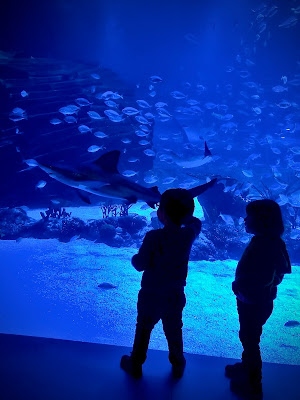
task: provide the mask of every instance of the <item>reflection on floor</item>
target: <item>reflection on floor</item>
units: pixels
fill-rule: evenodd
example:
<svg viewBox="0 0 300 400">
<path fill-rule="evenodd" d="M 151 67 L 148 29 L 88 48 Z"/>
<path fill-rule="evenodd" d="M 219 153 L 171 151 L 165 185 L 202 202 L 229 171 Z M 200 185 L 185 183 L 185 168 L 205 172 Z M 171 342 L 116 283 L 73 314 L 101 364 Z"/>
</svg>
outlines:
<svg viewBox="0 0 300 400">
<path fill-rule="evenodd" d="M 143 369 L 143 376 L 140 380 L 136 380 L 127 375 L 119 366 L 121 356 L 130 352 L 129 348 L 114 346 L 16 335 L 0 334 L 0 400 L 69 400 L 100 400 L 105 399 L 114 400 L 119 399 L 142 400 L 171 400 L 187 399 L 220 400 L 239 399 L 229 391 L 229 381 L 224 375 L 224 366 L 236 360 L 190 354 L 186 354 L 187 366 L 183 378 L 176 382 L 170 375 L 171 370 L 167 352 L 161 351 L 149 350 L 148 358 Z M 299 399 L 299 392 L 300 366 L 295 366 L 265 363 L 263 367 L 263 376 L 264 400 L 294 400 Z"/>
</svg>

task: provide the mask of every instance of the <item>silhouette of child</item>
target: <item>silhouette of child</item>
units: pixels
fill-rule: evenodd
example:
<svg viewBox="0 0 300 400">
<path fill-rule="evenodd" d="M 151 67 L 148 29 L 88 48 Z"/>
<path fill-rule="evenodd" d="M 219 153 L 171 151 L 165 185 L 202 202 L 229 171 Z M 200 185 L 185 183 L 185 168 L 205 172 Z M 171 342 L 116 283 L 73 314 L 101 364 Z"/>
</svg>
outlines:
<svg viewBox="0 0 300 400">
<path fill-rule="evenodd" d="M 239 337 L 243 347 L 242 362 L 225 366 L 225 375 L 231 379 L 231 390 L 237 394 L 251 393 L 262 396 L 262 363 L 259 344 L 263 326 L 270 316 L 273 310 L 273 302 L 277 294 L 277 288 L 286 273 L 291 273 L 291 265 L 284 241 L 281 239 L 284 229 L 280 207 L 277 203 L 271 200 L 258 200 L 249 203 L 246 208 L 245 228 L 247 232 L 254 235 L 244 252 L 237 266 L 234 282 L 232 284 L 232 289 L 237 298 L 237 307 L 240 326 Z"/>
<path fill-rule="evenodd" d="M 146 234 L 138 253 L 132 257 L 132 264 L 137 271 L 144 271 L 138 296 L 137 311 L 138 311 L 135 337 L 131 356 L 124 355 L 121 360 L 121 368 L 136 378 L 142 377 L 142 366 L 146 358 L 151 332 L 157 322 L 161 319 L 169 348 L 169 360 L 172 365 L 173 374 L 174 378 L 180 378 L 183 374 L 186 362 L 183 353 L 182 326 L 182 312 L 186 302 L 184 290 L 188 269 L 188 262 L 191 248 L 194 241 L 201 231 L 201 221 L 193 216 L 194 208 L 194 199 L 186 189 L 169 189 L 162 194 L 157 215 L 164 228 L 150 231 Z"/>
</svg>

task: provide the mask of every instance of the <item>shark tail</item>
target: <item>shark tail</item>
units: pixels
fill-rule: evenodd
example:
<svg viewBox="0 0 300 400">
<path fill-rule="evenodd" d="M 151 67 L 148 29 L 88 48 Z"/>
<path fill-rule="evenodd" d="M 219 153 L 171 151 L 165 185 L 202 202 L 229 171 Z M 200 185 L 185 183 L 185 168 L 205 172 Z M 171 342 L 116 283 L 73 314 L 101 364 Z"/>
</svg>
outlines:
<svg viewBox="0 0 300 400">
<path fill-rule="evenodd" d="M 193 198 L 198 196 L 214 185 L 217 181 L 217 178 L 215 178 L 210 181 L 210 182 L 203 184 L 199 186 L 193 187 L 195 188 L 188 189 L 189 193 L 191 194 Z"/>
<path fill-rule="evenodd" d="M 159 202 L 151 201 L 150 201 L 145 202 L 149 205 L 148 206 L 154 209 L 155 209 L 155 205 Z M 161 195 L 159 191 L 157 186 L 153 186 L 155 187 L 151 187 L 150 190 L 152 190 L 152 191 L 160 196 Z"/>
</svg>

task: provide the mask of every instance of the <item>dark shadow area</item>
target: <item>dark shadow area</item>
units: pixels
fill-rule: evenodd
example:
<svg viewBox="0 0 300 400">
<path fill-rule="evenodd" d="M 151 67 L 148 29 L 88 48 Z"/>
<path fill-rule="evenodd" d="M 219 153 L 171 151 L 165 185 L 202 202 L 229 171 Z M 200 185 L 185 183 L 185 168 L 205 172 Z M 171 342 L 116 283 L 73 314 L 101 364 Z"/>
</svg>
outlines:
<svg viewBox="0 0 300 400">
<path fill-rule="evenodd" d="M 220 400 L 239 399 L 229 391 L 229 381 L 224 375 L 224 369 L 225 365 L 234 361 L 230 359 L 204 356 L 191 354 L 186 354 L 187 364 L 183 378 L 177 381 L 171 378 L 171 366 L 168 360 L 168 352 L 150 350 L 143 371 L 143 376 L 140 380 L 136 380 L 127 375 L 120 367 L 120 359 L 123 354 L 128 354 L 129 348 L 88 343 L 24 336 L 0 334 L 0 392 L 2 400 L 34 399 L 52 400 L 113 399 L 152 399 L 163 400 L 191 399 Z M 299 392 L 298 380 L 300 375 L 300 366 L 263 363 L 263 382 L 264 400 L 295 400 Z"/>
</svg>

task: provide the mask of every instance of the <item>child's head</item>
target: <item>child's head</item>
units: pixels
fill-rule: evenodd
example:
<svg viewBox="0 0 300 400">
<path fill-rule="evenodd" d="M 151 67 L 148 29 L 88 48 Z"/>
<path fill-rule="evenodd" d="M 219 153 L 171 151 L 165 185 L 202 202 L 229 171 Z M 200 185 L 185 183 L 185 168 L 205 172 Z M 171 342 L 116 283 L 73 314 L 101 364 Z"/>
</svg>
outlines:
<svg viewBox="0 0 300 400">
<path fill-rule="evenodd" d="M 266 199 L 264 200 L 258 200 L 251 202 L 246 206 L 246 210 L 247 216 L 245 219 L 246 226 L 246 230 L 250 233 L 263 235 L 270 236 L 281 236 L 284 231 L 284 227 L 282 217 L 281 210 L 278 204 L 272 200 Z"/>
<path fill-rule="evenodd" d="M 192 196 L 187 189 L 169 189 L 163 193 L 160 200 L 160 204 L 158 212 L 159 218 L 161 211 L 165 217 L 175 224 L 180 226 L 185 218 L 193 215 L 194 209 L 194 201 Z"/>
</svg>

